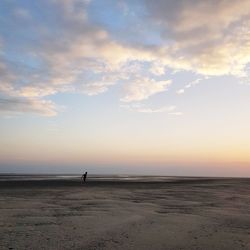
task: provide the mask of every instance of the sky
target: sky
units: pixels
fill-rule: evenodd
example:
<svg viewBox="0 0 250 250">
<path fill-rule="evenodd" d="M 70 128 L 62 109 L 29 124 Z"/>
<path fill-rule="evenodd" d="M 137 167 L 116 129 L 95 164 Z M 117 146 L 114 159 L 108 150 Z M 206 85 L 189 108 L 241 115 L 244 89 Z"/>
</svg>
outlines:
<svg viewBox="0 0 250 250">
<path fill-rule="evenodd" d="M 250 176 L 250 0 L 177 0 L 107 0 L 103 1 L 95 0 L 1 0 L 0 5 L 0 173 L 79 173 L 86 170 L 90 173 L 98 174 L 143 174 L 193 176 Z"/>
</svg>

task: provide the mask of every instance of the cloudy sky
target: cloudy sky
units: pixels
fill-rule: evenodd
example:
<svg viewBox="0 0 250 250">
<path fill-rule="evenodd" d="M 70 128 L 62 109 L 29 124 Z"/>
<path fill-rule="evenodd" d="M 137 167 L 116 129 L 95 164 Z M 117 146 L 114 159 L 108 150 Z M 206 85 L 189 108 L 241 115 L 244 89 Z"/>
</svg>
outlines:
<svg viewBox="0 0 250 250">
<path fill-rule="evenodd" d="M 250 176 L 250 0 L 176 0 L 104 0 L 1 0 L 0 5 L 0 172 L 78 172 L 83 169 L 93 173 L 111 173 L 222 176 Z"/>
</svg>

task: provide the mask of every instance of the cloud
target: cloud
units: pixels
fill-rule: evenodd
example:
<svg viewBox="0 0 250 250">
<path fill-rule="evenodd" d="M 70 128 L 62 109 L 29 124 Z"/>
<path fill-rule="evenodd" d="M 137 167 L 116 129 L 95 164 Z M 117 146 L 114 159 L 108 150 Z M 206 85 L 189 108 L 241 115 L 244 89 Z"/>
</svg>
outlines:
<svg viewBox="0 0 250 250">
<path fill-rule="evenodd" d="M 184 114 L 181 112 L 170 112 L 167 114 L 175 116 L 180 116 Z"/>
<path fill-rule="evenodd" d="M 97 95 L 101 93 L 103 93 L 107 91 L 109 87 L 110 86 L 114 84 L 113 82 L 105 82 L 99 81 L 101 82 L 94 82 L 86 84 L 83 84 L 81 89 L 80 90 L 81 92 L 90 96 Z"/>
<path fill-rule="evenodd" d="M 185 88 L 189 88 L 198 84 L 203 80 L 205 79 L 209 79 L 206 77 L 204 78 L 200 78 L 196 79 L 185 85 Z"/>
<path fill-rule="evenodd" d="M 175 92 L 178 94 L 182 94 L 186 91 L 184 89 L 180 89 Z"/>
<path fill-rule="evenodd" d="M 182 113 L 180 112 L 176 112 L 176 106 L 171 105 L 171 106 L 154 107 L 150 107 L 144 104 L 140 103 L 133 103 L 131 104 L 126 104 L 120 105 L 121 108 L 125 108 L 126 109 L 134 112 L 145 113 L 167 113 L 171 115 L 182 115 Z"/>
<path fill-rule="evenodd" d="M 44 116 L 55 116 L 57 113 L 58 109 L 54 103 L 48 100 L 33 99 L 21 98 L 10 98 L 0 97 L 0 113 L 6 115 L 14 115 L 26 113 L 38 114 Z"/>
<path fill-rule="evenodd" d="M 160 76 L 165 74 L 165 67 L 167 67 L 163 64 L 159 62 L 154 62 L 151 67 L 150 69 L 151 73 L 155 75 Z"/>
<path fill-rule="evenodd" d="M 108 87 L 114 84 L 115 80 L 119 79 L 117 71 L 121 62 L 125 62 L 134 50 L 129 51 L 125 48 L 110 39 L 106 31 L 96 26 L 89 23 L 86 8 L 89 1 L 68 0 L 60 1 L 54 0 L 47 2 L 52 8 L 56 8 L 60 14 L 58 17 L 58 21 L 52 29 L 46 26 L 39 30 L 39 24 L 37 34 L 41 41 L 24 40 L 27 44 L 28 50 L 23 59 L 14 61 L 10 61 L 5 57 L 0 58 L 0 92 L 6 99 L 10 98 L 11 101 L 9 106 L 13 111 L 15 107 L 19 113 L 21 104 L 24 106 L 23 111 L 31 111 L 41 114 L 41 110 L 37 105 L 42 101 L 42 97 L 53 95 L 57 93 L 69 91 L 73 92 L 78 91 L 88 95 L 95 95 L 106 91 Z M 20 16 L 27 12 L 20 8 L 15 10 L 15 13 Z M 7 44 L 1 41 L 1 47 L 8 48 Z M 103 74 L 100 81 L 92 79 L 100 78 L 100 74 Z M 17 100 L 18 105 L 14 105 L 13 100 Z M 116 74 L 112 79 L 108 76 Z M 28 105 L 31 105 L 31 110 L 27 109 Z M 44 101 L 45 106 L 50 103 Z M 20 53 L 23 53 L 22 48 Z M 8 55 L 8 50 L 5 54 Z"/>
<path fill-rule="evenodd" d="M 25 9 L 19 4 L 8 6 L 18 18 L 25 19 L 25 22 L 12 22 L 11 16 L 5 16 L 6 22 L 11 27 L 15 29 L 11 38 L 0 33 L 0 49 L 4 52 L 0 54 L 0 95 L 7 99 L 27 100 L 26 106 L 34 107 L 34 102 L 44 101 L 47 106 L 47 99 L 52 95 L 63 92 L 79 92 L 90 96 L 103 93 L 116 84 L 121 83 L 124 87 L 124 95 L 121 99 L 122 103 L 145 100 L 158 93 L 165 92 L 172 80 L 166 80 L 166 71 L 179 73 L 185 71 L 198 74 L 201 79 L 207 76 L 230 75 L 247 78 L 246 66 L 250 63 L 250 17 L 249 13 L 250 5 L 249 0 L 242 0 L 240 4 L 235 0 L 224 1 L 178 0 L 180 1 L 160 0 L 156 4 L 150 0 L 140 0 L 136 3 L 145 11 L 142 12 L 131 3 L 119 3 L 118 8 L 125 19 L 122 25 L 126 31 L 126 37 L 106 23 L 95 22 L 94 16 L 90 17 L 89 7 L 92 1 L 86 0 L 45 0 L 37 1 L 43 17 L 42 22 L 33 12 L 33 8 Z M 186 85 L 176 93 L 181 94 L 186 89 L 197 83 L 193 82 Z M 135 21 L 144 23 L 144 28 L 139 24 L 134 26 L 131 32 L 131 24 Z M 16 107 L 19 113 L 19 105 L 12 105 L 12 110 Z M 39 108 L 32 111 L 41 114 Z M 49 11 L 44 11 L 49 7 L 54 15 Z M 139 35 L 135 40 L 134 33 Z"/>
<path fill-rule="evenodd" d="M 121 101 L 125 102 L 140 101 L 148 98 L 153 95 L 167 90 L 167 87 L 171 84 L 171 80 L 161 81 L 156 81 L 153 79 L 146 78 L 142 79 L 139 79 L 130 84 L 125 86 L 126 92 L 126 93 L 125 97 L 121 98 Z"/>
<path fill-rule="evenodd" d="M 167 63 L 170 67 L 189 70 L 205 75 L 206 74 L 211 76 L 229 74 L 240 76 L 244 75 L 244 71 L 247 64 L 250 60 L 250 29 L 249 31 L 250 17 L 249 12 L 250 4 L 249 0 L 243 0 L 240 4 L 235 0 L 224 1 L 222 0 L 217 1 L 213 0 L 209 1 L 182 0 L 178 1 L 164 0 L 159 0 L 156 4 L 149 0 L 144 0 L 150 20 L 158 24 L 161 29 L 161 34 L 166 44 L 170 44 L 169 46 L 163 45 L 161 49 L 164 51 L 164 46 L 166 46 L 165 53 L 172 58 L 172 62 Z"/>
</svg>

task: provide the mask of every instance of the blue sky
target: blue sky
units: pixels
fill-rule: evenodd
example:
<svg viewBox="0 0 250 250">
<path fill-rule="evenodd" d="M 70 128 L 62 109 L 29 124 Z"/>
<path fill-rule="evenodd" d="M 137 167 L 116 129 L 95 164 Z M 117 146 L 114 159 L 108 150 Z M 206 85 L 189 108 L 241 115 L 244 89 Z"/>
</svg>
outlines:
<svg viewBox="0 0 250 250">
<path fill-rule="evenodd" d="M 250 176 L 250 134 L 248 130 L 250 123 L 250 91 L 249 86 L 250 38 L 250 25 L 249 1 L 196 1 L 192 0 L 164 1 L 139 0 L 135 1 L 57 0 L 31 1 L 3 0 L 0 5 L 0 135 L 2 139 L 0 143 L 0 172 L 47 172 L 50 166 L 56 166 L 51 172 L 76 172 L 84 168 L 96 173 L 149 173 L 179 175 L 195 175 Z"/>
</svg>

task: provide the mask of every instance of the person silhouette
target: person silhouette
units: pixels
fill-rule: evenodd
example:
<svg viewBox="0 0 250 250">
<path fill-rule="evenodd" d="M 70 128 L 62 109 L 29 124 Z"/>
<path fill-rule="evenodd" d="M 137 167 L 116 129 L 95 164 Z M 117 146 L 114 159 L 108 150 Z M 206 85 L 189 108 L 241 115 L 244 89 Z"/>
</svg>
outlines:
<svg viewBox="0 0 250 250">
<path fill-rule="evenodd" d="M 86 182 L 87 174 L 87 173 L 86 171 L 83 175 L 82 173 L 81 182 L 81 183 Z"/>
</svg>

